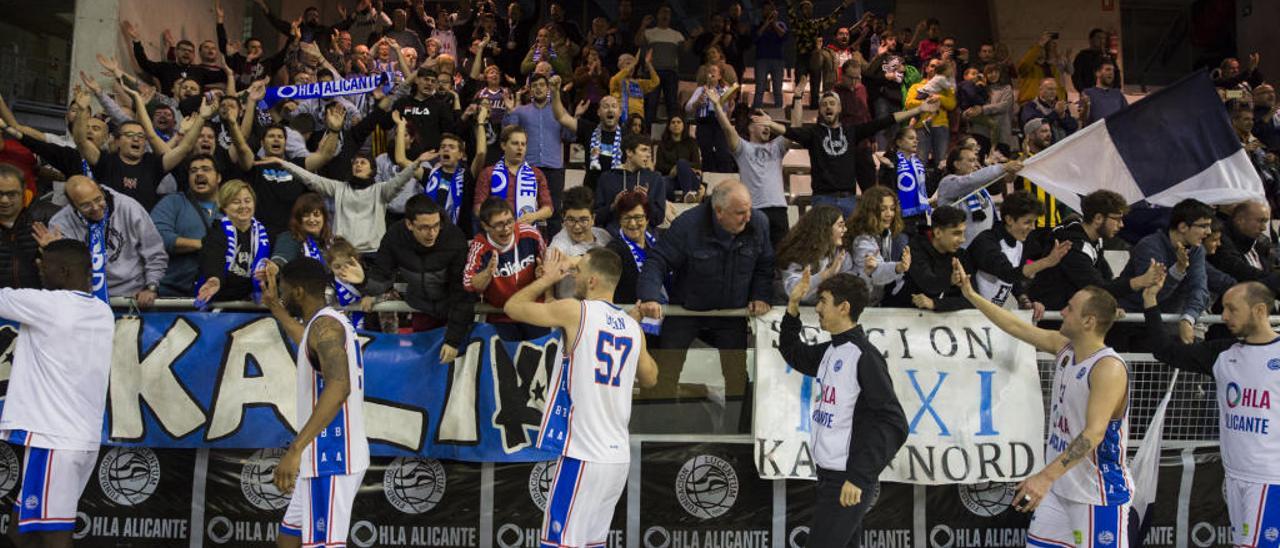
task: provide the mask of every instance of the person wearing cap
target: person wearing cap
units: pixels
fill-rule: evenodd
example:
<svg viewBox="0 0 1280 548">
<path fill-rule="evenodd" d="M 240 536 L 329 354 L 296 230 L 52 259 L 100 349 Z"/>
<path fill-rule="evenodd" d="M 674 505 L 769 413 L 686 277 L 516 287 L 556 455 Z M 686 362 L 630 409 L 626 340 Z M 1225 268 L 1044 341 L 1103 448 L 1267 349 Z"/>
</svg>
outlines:
<svg viewBox="0 0 1280 548">
<path fill-rule="evenodd" d="M 1066 207 L 1042 188 L 1025 178 L 1020 177 L 1015 180 L 1015 189 L 1028 191 L 1044 203 L 1044 210 L 1037 220 L 1036 227 L 1055 227 L 1062 223 L 1062 211 Z M 1054 141 L 1052 127 L 1040 118 L 1035 118 L 1028 121 L 1023 127 L 1025 137 L 1022 149 L 1018 156 L 1017 160 L 1024 161 L 1050 146 Z"/>
</svg>

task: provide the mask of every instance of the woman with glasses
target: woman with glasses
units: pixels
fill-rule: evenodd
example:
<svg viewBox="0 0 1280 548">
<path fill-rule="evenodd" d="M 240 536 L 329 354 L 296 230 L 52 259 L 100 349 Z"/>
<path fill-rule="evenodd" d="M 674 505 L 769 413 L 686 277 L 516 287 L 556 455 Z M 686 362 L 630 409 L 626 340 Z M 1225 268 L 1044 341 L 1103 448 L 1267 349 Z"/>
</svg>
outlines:
<svg viewBox="0 0 1280 548">
<path fill-rule="evenodd" d="M 622 257 L 622 270 L 614 296 L 614 302 L 624 305 L 636 303 L 638 278 L 648 252 L 656 243 L 655 233 L 649 229 L 649 199 L 646 193 L 633 190 L 620 193 L 614 206 L 614 213 L 619 222 L 615 237 L 605 246 Z"/>
<path fill-rule="evenodd" d="M 842 213 L 838 208 L 828 205 L 817 205 L 801 216 L 795 227 L 790 230 L 779 245 L 776 257 L 776 264 L 786 266 L 779 272 L 783 293 L 789 295 L 802 278 L 807 269 L 811 278 L 810 290 L 800 299 L 802 305 L 813 305 L 818 301 L 817 288 L 822 281 L 850 268 L 851 264 L 843 244 L 847 228 Z"/>
<path fill-rule="evenodd" d="M 256 196 L 249 184 L 239 180 L 233 180 L 221 185 L 218 196 L 218 203 L 225 216 L 221 221 L 215 222 L 203 239 L 201 254 L 201 275 L 204 280 L 199 287 L 196 297 L 198 302 L 246 300 L 251 299 L 258 301 L 261 295 L 261 285 L 255 274 L 268 267 L 271 247 L 266 227 L 255 218 Z"/>
</svg>

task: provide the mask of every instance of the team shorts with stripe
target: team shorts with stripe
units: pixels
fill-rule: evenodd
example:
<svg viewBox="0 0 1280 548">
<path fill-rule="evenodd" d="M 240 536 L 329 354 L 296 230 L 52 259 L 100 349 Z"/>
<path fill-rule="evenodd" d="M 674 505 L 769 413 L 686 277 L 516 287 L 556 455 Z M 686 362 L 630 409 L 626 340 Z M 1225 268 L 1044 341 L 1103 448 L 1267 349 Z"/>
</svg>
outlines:
<svg viewBox="0 0 1280 548">
<path fill-rule="evenodd" d="M 594 463 L 563 456 L 559 460 L 544 514 L 541 538 L 541 548 L 580 548 L 604 546 L 608 536 L 614 510 L 627 482 L 629 463 Z"/>
<path fill-rule="evenodd" d="M 1100 506 L 1081 503 L 1064 499 L 1050 492 L 1035 510 L 1028 531 L 1027 546 L 1045 548 L 1129 548 L 1128 526 L 1130 503 Z"/>
<path fill-rule="evenodd" d="M 281 534 L 300 537 L 302 547 L 322 547 L 329 548 L 346 546 L 353 504 L 364 475 L 362 471 L 354 474 L 342 475 L 330 475 L 311 478 L 299 478 L 295 486 L 280 529 Z"/>
<path fill-rule="evenodd" d="M 41 448 L 26 446 L 24 450 L 22 477 L 22 485 L 13 505 L 18 514 L 18 533 L 62 531 L 74 531 L 76 524 L 78 502 L 95 468 L 98 451 Z"/>
<path fill-rule="evenodd" d="M 1280 484 L 1266 484 L 1250 482 L 1226 477 L 1226 489 L 1228 510 L 1232 528 L 1234 545 L 1244 547 L 1280 547 Z"/>
</svg>

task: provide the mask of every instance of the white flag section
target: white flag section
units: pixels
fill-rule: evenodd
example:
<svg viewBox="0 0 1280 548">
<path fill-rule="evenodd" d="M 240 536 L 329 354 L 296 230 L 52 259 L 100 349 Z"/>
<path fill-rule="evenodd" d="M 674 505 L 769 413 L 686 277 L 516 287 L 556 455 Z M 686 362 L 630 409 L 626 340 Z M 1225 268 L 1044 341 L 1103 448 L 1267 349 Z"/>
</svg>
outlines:
<svg viewBox="0 0 1280 548">
<path fill-rule="evenodd" d="M 1154 412 L 1143 439 L 1141 445 L 1129 462 L 1129 468 L 1133 477 L 1134 489 L 1131 503 L 1141 520 L 1145 517 L 1147 509 L 1155 498 L 1159 470 L 1160 448 L 1162 443 L 1165 415 L 1179 376 L 1179 371 L 1174 369 L 1165 394 Z"/>
<path fill-rule="evenodd" d="M 1207 74 L 1202 71 L 1186 77 L 1116 113 L 1081 130 L 1024 161 L 1024 167 L 1019 173 L 1074 210 L 1079 211 L 1081 196 L 1103 189 L 1116 191 L 1131 204 L 1144 200 L 1155 205 L 1171 207 L 1183 199 L 1194 198 L 1211 205 L 1234 203 L 1264 196 L 1262 182 L 1232 128 L 1226 113 Z"/>
<path fill-rule="evenodd" d="M 931 485 L 1020 480 L 1039 470 L 1043 462 L 1045 416 L 1034 348 L 1000 331 L 976 310 L 938 314 L 905 309 L 868 309 L 860 322 L 870 341 L 886 356 L 895 389 L 911 429 L 906 443 L 880 480 Z M 810 413 L 820 392 L 815 381 L 788 367 L 777 349 L 781 308 L 756 320 L 756 370 L 753 436 L 757 469 L 763 479 L 813 479 L 816 473 L 810 450 Z M 803 310 L 804 336 L 810 344 L 829 337 L 819 330 L 815 312 Z"/>
</svg>

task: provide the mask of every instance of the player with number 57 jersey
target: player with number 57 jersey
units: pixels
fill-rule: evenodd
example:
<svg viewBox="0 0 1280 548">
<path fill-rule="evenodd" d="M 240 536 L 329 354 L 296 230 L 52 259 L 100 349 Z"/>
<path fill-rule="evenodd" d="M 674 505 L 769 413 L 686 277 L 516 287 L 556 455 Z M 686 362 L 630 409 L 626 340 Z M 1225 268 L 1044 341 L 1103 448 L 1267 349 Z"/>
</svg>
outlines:
<svg viewBox="0 0 1280 548">
<path fill-rule="evenodd" d="M 543 263 L 543 276 L 514 295 L 506 303 L 504 310 L 514 321 L 562 329 L 568 354 L 554 373 L 553 396 L 548 400 L 538 441 L 539 447 L 561 452 L 544 515 L 540 544 L 545 548 L 605 546 L 613 513 L 625 485 L 630 457 L 628 426 L 634 383 L 649 387 L 657 382 L 657 366 L 647 352 L 643 335 L 637 320 L 611 303 L 621 271 L 621 259 L 609 249 L 595 248 L 578 258 L 566 258 L 557 249 L 549 251 Z M 574 298 L 539 304 L 533 300 L 571 273 L 574 277 Z"/>
</svg>

